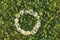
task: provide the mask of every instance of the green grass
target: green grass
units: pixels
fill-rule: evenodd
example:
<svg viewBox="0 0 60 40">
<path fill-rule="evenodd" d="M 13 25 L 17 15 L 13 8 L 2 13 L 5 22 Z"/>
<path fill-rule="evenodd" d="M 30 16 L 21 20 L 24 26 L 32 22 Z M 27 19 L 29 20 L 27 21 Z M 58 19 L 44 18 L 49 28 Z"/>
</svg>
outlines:
<svg viewBox="0 0 60 40">
<path fill-rule="evenodd" d="M 34 0 L 32 1 L 32 0 L 6 0 L 4 1 L 4 0 L 0 0 L 0 40 L 59 40 L 60 39 L 60 18 L 59 18 L 60 16 L 59 16 L 60 14 L 57 12 L 60 11 L 60 9 L 59 9 L 60 7 L 59 7 L 60 5 L 59 5 L 59 1 L 56 1 L 56 0 L 41 0 L 39 1 L 39 0 Z M 34 35 L 24 36 L 24 35 L 21 35 L 21 33 L 18 32 L 16 29 L 16 27 L 14 26 L 14 20 L 16 17 L 15 16 L 16 14 L 19 13 L 20 10 L 22 10 L 22 9 L 26 9 L 27 11 L 28 9 L 33 9 L 34 11 L 38 12 L 39 16 L 40 16 L 40 20 L 41 20 L 41 26 L 38 32 L 35 34 Z M 22 24 L 23 29 L 26 29 L 29 30 L 29 28 L 31 29 L 29 26 L 27 26 L 27 24 L 25 25 Z M 33 19 L 32 20 L 30 18 L 27 19 L 28 21 L 33 21 Z M 56 5 L 56 2 L 57 2 L 58 5 Z M 31 23 L 31 27 L 33 27 Z M 27 17 L 29 17 L 28 15 Z M 22 16 L 21 18 L 23 18 Z M 24 15 L 25 16 L 25 15 Z M 31 17 L 31 16 L 30 17 Z M 23 20 L 24 21 L 24 20 Z M 26 21 L 26 20 L 25 20 Z M 28 23 L 28 22 L 27 23 Z M 34 22 L 33 22 L 34 23 Z"/>
</svg>

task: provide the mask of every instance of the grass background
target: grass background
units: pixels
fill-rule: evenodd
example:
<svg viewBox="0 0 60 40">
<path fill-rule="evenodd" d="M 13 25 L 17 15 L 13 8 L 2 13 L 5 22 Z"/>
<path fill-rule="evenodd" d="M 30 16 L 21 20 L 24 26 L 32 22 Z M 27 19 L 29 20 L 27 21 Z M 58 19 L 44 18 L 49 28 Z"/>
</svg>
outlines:
<svg viewBox="0 0 60 40">
<path fill-rule="evenodd" d="M 60 17 L 60 12 L 57 11 L 60 11 L 60 4 L 59 4 L 60 3 L 59 0 L 56 1 L 56 0 L 0 0 L 0 40 L 59 40 L 60 39 L 60 18 L 59 17 Z M 15 28 L 15 26 L 14 26 L 14 19 L 15 19 L 15 16 L 20 10 L 22 10 L 22 9 L 26 9 L 27 11 L 28 9 L 33 9 L 35 11 L 38 12 L 39 15 L 40 16 L 40 20 L 41 20 L 41 26 L 38 32 L 34 35 L 25 36 L 20 34 L 19 32 L 17 32 L 16 28 Z M 24 29 L 28 29 L 29 28 L 28 26 L 25 27 L 25 25 L 22 24 L 23 26 L 22 26 Z M 28 18 L 31 22 L 32 20 L 31 20 Z M 31 18 L 33 17 L 30 16 Z M 56 5 L 56 4 L 58 4 Z M 29 17 L 27 16 L 27 17 Z M 23 17 L 22 17 L 23 18 Z M 26 20 L 25 20 L 26 21 Z M 27 23 L 28 23 L 28 22 Z M 31 28 L 30 29 L 31 29 Z"/>
</svg>

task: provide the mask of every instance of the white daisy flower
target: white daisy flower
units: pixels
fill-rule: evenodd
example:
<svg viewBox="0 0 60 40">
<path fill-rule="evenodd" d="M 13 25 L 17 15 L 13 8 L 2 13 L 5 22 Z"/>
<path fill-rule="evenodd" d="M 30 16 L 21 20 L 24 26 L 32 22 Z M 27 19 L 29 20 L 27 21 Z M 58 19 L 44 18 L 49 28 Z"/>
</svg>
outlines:
<svg viewBox="0 0 60 40">
<path fill-rule="evenodd" d="M 16 17 L 19 18 L 20 16 L 20 14 L 16 14 Z"/>
<path fill-rule="evenodd" d="M 34 12 L 34 16 L 37 17 L 38 16 L 37 13 L 38 12 Z"/>
<path fill-rule="evenodd" d="M 24 35 L 30 35 L 31 34 L 30 31 L 25 31 Z"/>
<path fill-rule="evenodd" d="M 17 18 L 16 17 L 15 22 L 17 25 L 19 20 Z"/>
<path fill-rule="evenodd" d="M 24 14 L 24 10 L 21 10 L 20 13 L 22 16 Z"/>
<path fill-rule="evenodd" d="M 25 31 L 21 29 L 20 31 L 22 35 L 23 33 L 24 35 Z"/>
</svg>

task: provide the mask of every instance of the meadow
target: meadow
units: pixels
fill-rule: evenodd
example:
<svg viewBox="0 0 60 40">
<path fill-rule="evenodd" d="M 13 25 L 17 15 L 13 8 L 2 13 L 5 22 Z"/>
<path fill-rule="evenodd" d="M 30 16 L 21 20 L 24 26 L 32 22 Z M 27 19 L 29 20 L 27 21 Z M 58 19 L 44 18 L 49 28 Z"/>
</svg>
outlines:
<svg viewBox="0 0 60 40">
<path fill-rule="evenodd" d="M 59 4 L 60 3 L 59 0 L 0 0 L 0 40 L 60 40 L 60 18 L 59 17 L 60 17 L 60 4 Z M 33 9 L 33 11 L 36 11 L 40 17 L 40 20 L 41 20 L 41 27 L 39 29 L 38 32 L 35 34 L 34 35 L 25 36 L 21 34 L 21 33 L 17 31 L 16 27 L 14 26 L 14 20 L 16 17 L 14 16 L 19 13 L 20 10 L 26 9 L 25 10 Z M 35 24 L 34 23 L 37 23 L 35 21 L 36 21 L 34 17 L 29 15 L 25 15 L 23 17 L 22 16 L 19 23 L 21 22 L 21 19 L 23 19 L 23 22 L 21 24 L 22 27 L 21 28 L 25 30 L 31 30 Z M 32 21 L 31 25 L 30 26 L 28 26 L 28 23 L 30 23 Z M 33 21 L 34 19 L 35 21 Z M 26 23 L 25 21 L 27 21 Z M 32 25 L 33 23 L 34 25 Z M 26 19 L 24 20 L 24 19 Z M 28 20 L 28 21 L 27 20 Z"/>
</svg>

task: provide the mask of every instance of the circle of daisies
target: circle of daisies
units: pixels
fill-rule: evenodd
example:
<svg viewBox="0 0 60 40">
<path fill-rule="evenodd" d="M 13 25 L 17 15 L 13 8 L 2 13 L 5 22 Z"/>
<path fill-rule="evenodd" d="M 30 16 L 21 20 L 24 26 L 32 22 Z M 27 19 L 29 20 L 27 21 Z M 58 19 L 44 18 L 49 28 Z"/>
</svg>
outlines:
<svg viewBox="0 0 60 40">
<path fill-rule="evenodd" d="M 19 32 L 23 35 L 28 35 L 32 34 L 32 35 L 36 33 L 38 33 L 36 32 L 40 29 L 39 28 L 41 25 L 38 14 L 36 13 L 38 12 L 33 12 L 33 10 L 29 9 L 31 10 L 21 10 L 17 15 L 16 13 L 16 17 L 14 21 L 15 21 L 15 24 L 14 24 L 16 27 L 18 32 Z M 33 16 L 37 19 L 37 23 L 36 24 L 31 31 L 26 31 L 22 29 L 21 28 L 19 22 L 19 18 L 22 16 L 19 16 L 24 14 L 29 14 Z"/>
</svg>

